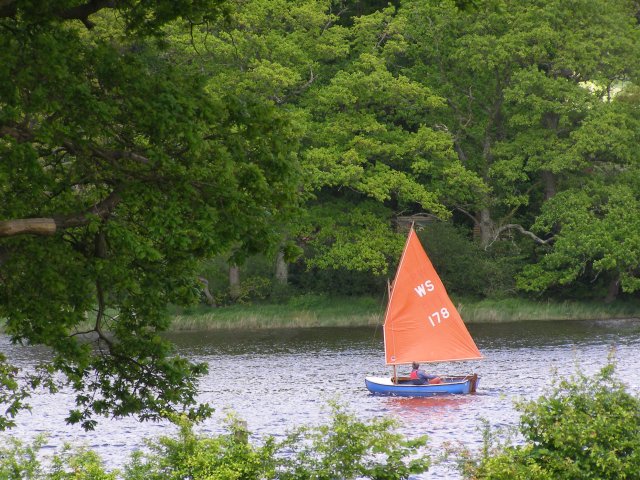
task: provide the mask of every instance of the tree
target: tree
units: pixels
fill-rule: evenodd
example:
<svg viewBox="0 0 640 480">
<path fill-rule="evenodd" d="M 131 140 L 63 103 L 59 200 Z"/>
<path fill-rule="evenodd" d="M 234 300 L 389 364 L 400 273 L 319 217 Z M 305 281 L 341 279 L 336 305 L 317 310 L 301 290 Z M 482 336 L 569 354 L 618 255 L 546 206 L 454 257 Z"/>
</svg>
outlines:
<svg viewBox="0 0 640 480">
<path fill-rule="evenodd" d="M 52 348 L 52 359 L 42 371 L 46 380 L 58 372 L 76 393 L 76 408 L 67 419 L 90 430 L 96 423 L 94 415 L 136 415 L 142 419 L 154 419 L 185 408 L 193 419 L 208 414 L 209 407 L 195 404 L 196 380 L 207 368 L 174 355 L 172 347 L 158 335 L 169 326 L 166 305 L 190 303 L 199 297 L 197 261 L 234 248 L 247 254 L 265 249 L 277 236 L 271 219 L 293 199 L 295 180 L 294 142 L 290 122 L 279 110 L 232 93 L 213 95 L 198 68 L 177 68 L 172 62 L 163 28 L 182 17 L 192 23 L 212 21 L 219 13 L 219 0 L 139 2 L 74 1 L 34 3 L 8 0 L 0 4 L 0 219 L 0 318 L 6 318 L 6 331 L 16 342 L 44 344 Z M 20 401 L 20 385 L 3 380 L 2 385 L 15 393 L 3 396 Z M 7 367 L 10 379 L 18 375 Z"/>
<path fill-rule="evenodd" d="M 569 154 L 586 166 L 583 174 L 571 185 L 546 203 L 532 228 L 542 236 L 553 236 L 553 248 L 543 247 L 539 262 L 526 267 L 518 280 L 523 290 L 540 291 L 582 282 L 596 296 L 612 302 L 620 291 L 631 293 L 640 289 L 640 191 L 639 176 L 640 158 L 636 146 L 640 140 L 640 105 L 634 97 L 622 92 L 616 99 L 591 111 L 581 129 L 573 135 L 574 146 Z"/>
<path fill-rule="evenodd" d="M 347 49 L 346 28 L 334 27 L 338 17 L 334 11 L 342 8 L 330 0 L 264 0 L 238 1 L 230 0 L 226 6 L 225 15 L 215 21 L 194 25 L 193 30 L 175 29 L 171 31 L 171 49 L 169 53 L 175 63 L 186 69 L 197 69 L 207 76 L 207 89 L 214 95 L 224 96 L 231 92 L 241 102 L 259 106 L 267 111 L 277 111 L 281 117 L 297 127 L 287 135 L 274 141 L 296 143 L 304 134 L 306 126 L 305 113 L 298 105 L 300 98 L 317 81 L 328 75 L 336 68 L 332 63 L 339 60 Z M 270 220 L 280 230 L 281 238 L 268 253 L 277 261 L 277 281 L 282 283 L 287 276 L 287 262 L 298 256 L 300 249 L 295 247 L 295 239 L 289 237 L 290 213 L 281 209 Z M 247 258 L 243 249 L 232 246 L 227 254 L 232 264 L 243 267 Z"/>
<path fill-rule="evenodd" d="M 310 117 L 301 158 L 305 181 L 304 192 L 308 195 L 307 208 L 299 235 L 318 257 L 308 259 L 308 265 L 335 269 L 346 268 L 382 275 L 387 273 L 390 259 L 397 260 L 403 240 L 395 231 L 393 220 L 398 214 L 425 212 L 441 218 L 448 218 L 451 212 L 445 205 L 448 199 L 455 198 L 460 201 L 477 196 L 484 189 L 480 179 L 462 165 L 455 153 L 451 136 L 433 120 L 446 108 L 444 101 L 429 85 L 421 84 L 394 70 L 391 61 L 385 54 L 385 43 L 391 35 L 390 25 L 395 14 L 393 6 L 355 19 L 349 33 L 351 48 L 348 61 L 326 83 L 314 85 L 301 101 Z M 327 214 L 329 209 L 339 213 Z"/>
<path fill-rule="evenodd" d="M 480 231 L 481 241 L 485 247 L 505 233 L 515 229 L 526 232 L 540 244 L 548 239 L 536 237 L 528 230 L 543 203 L 568 186 L 585 169 L 585 159 L 573 156 L 575 139 L 590 112 L 611 98 L 616 86 L 635 77 L 638 49 L 637 8 L 632 1 L 596 2 L 588 1 L 568 2 L 490 0 L 479 2 L 457 2 L 445 0 L 437 2 L 404 2 L 391 28 L 398 34 L 388 41 L 388 49 L 408 77 L 431 87 L 434 93 L 444 98 L 449 107 L 439 121 L 452 133 L 457 154 L 462 164 L 482 178 L 488 188 L 484 197 L 475 202 L 447 204 L 465 214 Z"/>
</svg>

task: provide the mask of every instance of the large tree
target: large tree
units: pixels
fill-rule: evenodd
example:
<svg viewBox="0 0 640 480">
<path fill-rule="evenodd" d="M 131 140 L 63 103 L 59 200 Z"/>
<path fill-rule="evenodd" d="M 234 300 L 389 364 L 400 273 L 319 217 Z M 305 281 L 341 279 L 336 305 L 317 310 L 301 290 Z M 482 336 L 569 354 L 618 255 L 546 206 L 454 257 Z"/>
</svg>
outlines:
<svg viewBox="0 0 640 480">
<path fill-rule="evenodd" d="M 348 34 L 350 48 L 348 54 L 349 61 L 323 83 L 314 85 L 301 101 L 308 115 L 309 123 L 301 157 L 305 180 L 304 189 L 308 199 L 300 236 L 305 239 L 314 255 L 307 260 L 307 264 L 325 269 L 350 269 L 381 275 L 386 274 L 391 259 L 396 260 L 404 240 L 395 231 L 393 219 L 399 215 L 422 213 L 443 219 L 451 215 L 446 203 L 452 199 L 461 202 L 477 197 L 484 189 L 479 177 L 463 166 L 455 154 L 452 136 L 436 121 L 446 108 L 445 100 L 429 85 L 414 81 L 393 67 L 393 59 L 385 55 L 385 47 L 396 10 L 391 6 L 365 16 L 354 18 Z"/>
<path fill-rule="evenodd" d="M 584 284 L 584 297 L 595 296 L 612 302 L 620 292 L 631 293 L 640 290 L 640 153 L 637 148 L 640 137 L 640 105 L 636 88 L 627 85 L 627 91 L 619 92 L 613 101 L 599 105 L 590 112 L 581 129 L 573 135 L 574 145 L 566 155 L 583 166 L 583 170 L 571 184 L 545 203 L 533 227 L 540 236 L 547 236 L 553 240 L 552 245 L 540 246 L 541 258 L 537 263 L 527 266 L 519 279 L 521 289 L 540 291 L 562 288 L 572 284 Z"/>
<path fill-rule="evenodd" d="M 174 57 L 166 52 L 167 39 L 163 29 L 172 21 L 175 29 L 209 21 L 219 15 L 220 0 L 100 1 L 26 2 L 0 1 L 0 317 L 13 341 L 51 346 L 51 361 L 42 367 L 45 378 L 60 378 L 76 392 L 76 407 L 67 420 L 92 429 L 96 414 L 118 416 L 134 414 L 149 420 L 186 408 L 193 418 L 209 413 L 208 407 L 195 404 L 196 380 L 207 368 L 174 355 L 171 346 L 158 335 L 170 324 L 164 308 L 170 303 L 185 305 L 198 297 L 197 260 L 234 248 L 250 252 L 262 250 L 275 238 L 272 220 L 279 209 L 292 201 L 295 172 L 290 123 L 277 109 L 231 92 L 211 91 L 199 68 L 176 68 Z M 22 402 L 18 372 L 8 367 L 0 369 L 0 401 L 9 402 L 9 417 Z M 0 427 L 10 425 L 12 418 L 5 418 Z"/>
<path fill-rule="evenodd" d="M 637 59 L 640 52 L 637 3 L 629 0 L 601 1 L 536 1 L 484 0 L 476 3 L 447 0 L 428 2 L 405 0 L 393 25 L 395 36 L 390 40 L 388 49 L 408 77 L 431 87 L 449 106 L 440 120 L 453 135 L 456 151 L 463 165 L 477 173 L 489 188 L 484 198 L 476 205 L 450 203 L 451 207 L 465 213 L 479 231 L 482 244 L 487 248 L 497 239 L 509 232 L 520 231 L 545 248 L 543 255 L 554 249 L 554 241 L 575 236 L 564 221 L 574 208 L 588 208 L 571 194 L 562 192 L 580 189 L 584 183 L 600 191 L 590 208 L 596 212 L 609 196 L 599 187 L 606 184 L 609 189 L 627 188 L 629 175 L 612 175 L 611 163 L 622 172 L 634 171 L 635 156 L 625 153 L 634 142 L 635 109 L 616 106 L 613 101 L 619 89 L 638 79 Z M 551 256 L 532 271 L 531 279 L 546 270 L 548 282 L 529 280 L 520 283 L 527 288 L 542 289 L 555 284 L 562 275 L 557 256 Z M 608 261 L 598 263 L 597 272 L 605 272 L 616 281 L 621 278 L 617 271 L 629 272 L 630 268 Z M 576 259 L 570 267 L 581 272 L 592 263 Z M 588 257 L 597 260 L 601 254 L 590 244 Z M 581 275 L 565 275 L 562 283 L 572 282 Z M 587 221 L 579 225 L 579 230 L 587 233 L 591 225 Z M 589 138 L 600 142 L 597 148 L 588 142 Z M 559 242 L 557 253 L 565 250 Z"/>
<path fill-rule="evenodd" d="M 528 226 L 541 203 L 552 196 L 584 166 L 582 161 L 568 154 L 575 143 L 573 133 L 579 131 L 591 109 L 610 99 L 615 86 L 634 77 L 638 48 L 637 7 L 629 0 L 576 2 L 487 0 L 479 2 L 458 2 L 451 0 L 424 2 L 406 0 L 402 5 L 394 26 L 396 36 L 389 51 L 397 56 L 405 73 L 413 79 L 430 86 L 435 93 L 445 98 L 449 108 L 440 119 L 453 135 L 457 154 L 464 165 L 481 176 L 490 189 L 480 205 L 451 205 L 461 211 L 465 211 L 481 231 L 483 244 L 487 245 L 518 220 Z"/>
<path fill-rule="evenodd" d="M 194 42 L 200 54 L 199 67 L 206 69 L 210 78 L 209 88 L 215 91 L 231 90 L 246 98 L 254 98 L 294 119 L 299 128 L 302 175 L 299 185 L 300 198 L 305 201 L 294 222 L 281 222 L 283 234 L 306 247 L 306 266 L 328 269 L 347 269 L 379 274 L 386 272 L 390 258 L 397 257 L 403 240 L 395 235 L 391 218 L 401 211 L 427 211 L 445 218 L 450 213 L 442 205 L 442 199 L 467 195 L 479 186 L 478 178 L 462 167 L 453 150 L 450 136 L 432 124 L 424 123 L 428 113 L 445 108 L 444 102 L 428 88 L 390 71 L 381 53 L 395 9 L 391 7 L 361 17 L 353 16 L 362 10 L 360 3 L 325 0 L 253 0 L 230 2 L 227 16 L 214 23 L 197 27 L 182 43 Z"/>
</svg>

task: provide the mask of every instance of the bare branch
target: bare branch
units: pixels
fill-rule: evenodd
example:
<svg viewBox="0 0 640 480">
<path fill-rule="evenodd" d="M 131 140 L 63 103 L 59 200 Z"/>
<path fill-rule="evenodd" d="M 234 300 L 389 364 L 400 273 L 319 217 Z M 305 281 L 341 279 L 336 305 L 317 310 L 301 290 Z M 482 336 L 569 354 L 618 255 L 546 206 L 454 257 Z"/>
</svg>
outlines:
<svg viewBox="0 0 640 480">
<path fill-rule="evenodd" d="M 52 218 L 32 218 L 28 219 L 20 219 L 4 221 L 0 221 L 0 237 L 7 237 L 25 234 L 30 234 L 44 236 L 50 236 L 55 234 L 56 230 L 56 221 Z"/>
<path fill-rule="evenodd" d="M 494 234 L 494 241 L 504 232 L 508 230 L 516 230 L 525 235 L 530 237 L 537 243 L 544 245 L 548 244 L 554 241 L 555 235 L 545 240 L 540 238 L 532 232 L 525 229 L 521 225 L 517 224 L 506 224 L 497 229 Z"/>
<path fill-rule="evenodd" d="M 81 213 L 63 216 L 57 216 L 49 218 L 41 218 L 19 219 L 0 221 L 0 238 L 29 234 L 43 236 L 50 236 L 55 235 L 58 231 L 68 228 L 83 226 L 88 224 L 92 215 L 102 218 L 107 218 L 115 207 L 120 203 L 121 198 L 118 192 L 112 192 L 109 196 L 86 211 Z"/>
<path fill-rule="evenodd" d="M 465 215 L 473 221 L 474 225 L 479 225 L 480 222 L 478 220 L 474 215 L 460 207 L 455 207 L 456 209 Z"/>
</svg>

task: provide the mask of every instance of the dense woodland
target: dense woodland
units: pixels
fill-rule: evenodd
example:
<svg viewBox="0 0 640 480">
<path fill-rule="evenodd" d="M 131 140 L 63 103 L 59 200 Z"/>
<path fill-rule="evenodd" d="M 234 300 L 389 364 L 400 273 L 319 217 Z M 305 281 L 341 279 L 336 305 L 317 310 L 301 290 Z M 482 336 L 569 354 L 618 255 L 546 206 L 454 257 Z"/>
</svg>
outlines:
<svg viewBox="0 0 640 480">
<path fill-rule="evenodd" d="M 234 246 L 217 263 L 205 265 L 204 274 L 217 303 L 268 299 L 285 284 L 299 292 L 317 291 L 348 295 L 380 294 L 395 268 L 403 242 L 402 226 L 413 217 L 423 229 L 421 236 L 451 292 L 481 298 L 515 296 L 612 301 L 637 291 L 640 270 L 638 160 L 638 6 L 631 2 L 402 2 L 387 6 L 379 2 L 236 2 L 219 22 L 195 29 L 183 41 L 182 61 L 206 70 L 211 87 L 221 92 L 233 89 L 247 102 L 265 102 L 298 129 L 290 151 L 298 163 L 297 201 L 292 212 L 280 212 L 275 224 L 281 244 L 267 256 L 247 259 L 241 245 Z"/>
<path fill-rule="evenodd" d="M 381 294 L 402 249 L 407 218 L 417 219 L 428 252 L 452 292 L 479 297 L 533 296 L 614 301 L 640 290 L 640 6 L 634 0 L 409 0 L 392 2 L 335 0 L 74 0 L 46 1 L 0 0 L 0 318 L 6 319 L 5 331 L 17 341 L 49 345 L 54 358 L 32 382 L 59 389 L 57 371 L 78 394 L 69 421 L 93 428 L 95 415 L 130 415 L 152 420 L 186 406 L 193 419 L 209 413 L 195 402 L 195 381 L 207 368 L 172 356 L 172 348 L 157 335 L 171 323 L 165 307 L 204 301 L 217 304 L 313 291 L 350 295 Z M 0 402 L 11 405 L 4 427 L 27 394 L 0 355 Z"/>
</svg>

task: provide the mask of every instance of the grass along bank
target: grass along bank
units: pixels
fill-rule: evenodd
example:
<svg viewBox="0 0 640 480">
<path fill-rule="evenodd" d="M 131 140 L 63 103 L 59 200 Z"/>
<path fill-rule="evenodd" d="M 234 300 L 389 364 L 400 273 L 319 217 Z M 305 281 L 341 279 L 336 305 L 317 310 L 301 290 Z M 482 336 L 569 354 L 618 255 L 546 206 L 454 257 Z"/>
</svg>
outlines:
<svg viewBox="0 0 640 480">
<path fill-rule="evenodd" d="M 382 324 L 387 300 L 378 300 L 367 297 L 330 297 L 311 295 L 305 295 L 293 298 L 283 304 L 252 304 L 213 308 L 202 306 L 186 309 L 177 309 L 172 312 L 173 318 L 171 330 L 191 330 L 277 328 L 302 327 L 371 326 Z M 579 320 L 640 318 L 640 302 L 622 301 L 611 304 L 606 304 L 599 302 L 558 302 L 511 299 L 472 301 L 462 299 L 454 302 L 466 323 L 492 323 L 533 320 L 539 321 L 562 320 Z"/>
<path fill-rule="evenodd" d="M 385 306 L 383 302 L 369 297 L 345 297 L 339 298 L 311 295 L 305 295 L 289 299 L 286 303 L 274 304 L 247 304 L 213 308 L 202 306 L 191 309 L 177 310 L 173 315 L 172 330 L 203 330 L 225 328 L 246 328 L 317 327 L 359 326 L 378 325 L 382 324 Z"/>
</svg>

